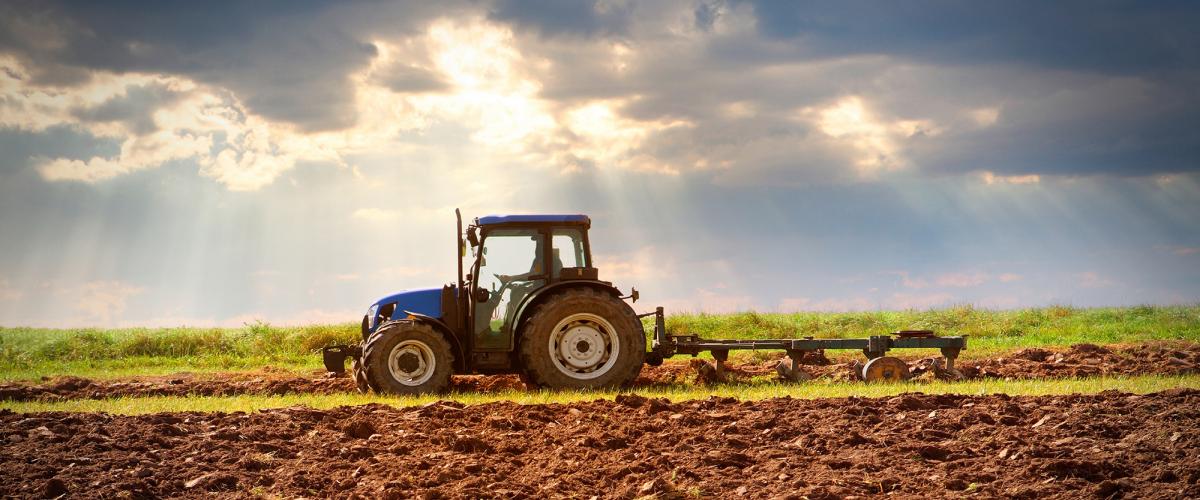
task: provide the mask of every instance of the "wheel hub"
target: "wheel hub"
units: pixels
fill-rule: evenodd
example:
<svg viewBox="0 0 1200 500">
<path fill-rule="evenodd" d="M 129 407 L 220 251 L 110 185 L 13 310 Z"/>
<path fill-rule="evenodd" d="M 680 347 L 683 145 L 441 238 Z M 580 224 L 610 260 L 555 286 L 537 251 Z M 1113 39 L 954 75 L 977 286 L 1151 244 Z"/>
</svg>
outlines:
<svg viewBox="0 0 1200 500">
<path fill-rule="evenodd" d="M 578 369 L 587 369 L 596 366 L 602 359 L 604 342 L 602 333 L 591 325 L 579 325 L 571 328 L 565 333 L 563 341 L 560 345 L 560 355 L 563 362 L 570 367 Z"/>
<path fill-rule="evenodd" d="M 552 360 L 558 369 L 572 378 L 585 379 L 595 378 L 607 372 L 614 365 L 619 349 L 619 343 L 615 330 L 608 321 L 594 314 L 580 313 L 571 315 L 559 322 L 551 336 L 549 348 Z"/>
<path fill-rule="evenodd" d="M 411 352 L 405 352 L 399 356 L 398 363 L 397 362 L 398 367 L 402 372 L 411 373 L 419 369 L 420 365 L 419 357 Z"/>
<path fill-rule="evenodd" d="M 397 344 L 389 354 L 388 367 L 392 377 L 402 384 L 410 386 L 418 386 L 432 378 L 436 367 L 436 362 L 431 348 L 424 343 L 417 340 L 406 340 Z"/>
</svg>

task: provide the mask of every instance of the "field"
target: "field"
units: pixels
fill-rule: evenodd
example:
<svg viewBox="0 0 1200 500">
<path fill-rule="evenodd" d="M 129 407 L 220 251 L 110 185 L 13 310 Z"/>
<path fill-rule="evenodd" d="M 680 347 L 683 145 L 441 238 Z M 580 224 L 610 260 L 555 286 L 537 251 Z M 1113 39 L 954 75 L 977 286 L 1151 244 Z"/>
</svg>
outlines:
<svg viewBox="0 0 1200 500">
<path fill-rule="evenodd" d="M 528 391 L 515 376 L 456 376 L 450 394 L 405 398 L 358 394 L 351 380 L 322 374 L 316 352 L 321 346 L 354 341 L 357 325 L 284 328 L 258 323 L 230 329 L 49 330 L 0 328 L 0 485 L 5 496 L 327 496 L 406 497 L 427 493 L 453 497 L 779 497 L 838 498 L 861 495 L 1068 497 L 1200 496 L 1200 410 L 1200 306 L 1086 309 L 1060 307 L 994 312 L 966 307 L 930 311 L 669 316 L 668 329 L 720 338 L 853 337 L 911 328 L 970 335 L 969 349 L 959 360 L 960 378 L 949 380 L 932 367 L 934 352 L 900 352 L 916 376 L 904 383 L 868 384 L 853 380 L 852 352 L 806 360 L 807 383 L 783 382 L 773 372 L 780 353 L 755 352 L 733 359 L 727 380 L 713 380 L 698 369 L 703 360 L 673 360 L 660 367 L 646 367 L 632 389 L 596 392 Z"/>
</svg>

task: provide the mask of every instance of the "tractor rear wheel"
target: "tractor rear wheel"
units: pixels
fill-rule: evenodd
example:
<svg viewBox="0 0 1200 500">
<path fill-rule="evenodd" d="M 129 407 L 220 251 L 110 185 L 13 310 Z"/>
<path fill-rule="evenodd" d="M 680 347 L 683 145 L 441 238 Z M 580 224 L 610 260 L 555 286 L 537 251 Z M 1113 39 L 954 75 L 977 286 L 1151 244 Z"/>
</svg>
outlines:
<svg viewBox="0 0 1200 500">
<path fill-rule="evenodd" d="M 563 291 L 549 298 L 537 307 L 523 327 L 519 350 L 524 372 L 523 378 L 534 385 L 555 388 L 590 389 L 621 386 L 631 383 L 640 372 L 646 353 L 646 340 L 636 316 L 632 309 L 617 297 L 588 288 L 577 288 Z"/>
<path fill-rule="evenodd" d="M 366 343 L 363 350 L 362 363 L 367 384 L 378 393 L 408 395 L 441 392 L 449 387 L 452 371 L 453 357 L 449 343 L 428 325 L 409 321 L 398 321 L 382 324 Z"/>
</svg>

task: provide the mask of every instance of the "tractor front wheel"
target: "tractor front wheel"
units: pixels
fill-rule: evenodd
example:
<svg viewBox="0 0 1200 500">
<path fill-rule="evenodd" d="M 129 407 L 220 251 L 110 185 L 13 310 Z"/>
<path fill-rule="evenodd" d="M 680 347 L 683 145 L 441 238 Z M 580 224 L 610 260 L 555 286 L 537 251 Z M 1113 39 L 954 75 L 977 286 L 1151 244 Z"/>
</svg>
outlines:
<svg viewBox="0 0 1200 500">
<path fill-rule="evenodd" d="M 452 371 L 453 357 L 449 343 L 428 325 L 409 321 L 397 321 L 382 325 L 365 344 L 361 362 L 367 385 L 378 393 L 408 395 L 441 392 L 449 387 Z"/>
<path fill-rule="evenodd" d="M 591 389 L 624 385 L 632 382 L 638 375 L 645 358 L 646 340 L 633 310 L 616 296 L 585 288 L 562 291 L 538 306 L 524 326 L 519 350 L 526 380 L 534 385 L 554 388 Z"/>
</svg>

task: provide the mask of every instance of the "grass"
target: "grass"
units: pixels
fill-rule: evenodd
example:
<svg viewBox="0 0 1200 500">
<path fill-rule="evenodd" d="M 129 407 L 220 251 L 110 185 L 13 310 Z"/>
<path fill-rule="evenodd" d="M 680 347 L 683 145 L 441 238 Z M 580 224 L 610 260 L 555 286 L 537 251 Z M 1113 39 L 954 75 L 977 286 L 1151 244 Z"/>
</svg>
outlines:
<svg viewBox="0 0 1200 500">
<path fill-rule="evenodd" d="M 908 382 L 881 384 L 868 384 L 848 382 L 797 384 L 771 384 L 751 386 L 722 385 L 713 387 L 687 386 L 638 390 L 634 392 L 649 397 L 664 397 L 673 401 L 695 400 L 716 396 L 753 400 L 782 397 L 802 398 L 863 397 L 886 397 L 908 392 L 980 395 L 1002 393 L 1017 396 L 1084 394 L 1112 390 L 1142 394 L 1174 388 L 1200 389 L 1200 375 L 1036 380 L 990 380 L 955 382 Z M 264 409 L 302 405 L 322 409 L 340 406 L 379 403 L 400 407 L 418 405 L 440 400 L 451 400 L 472 404 L 506 401 L 524 404 L 570 403 L 614 398 L 617 393 L 612 391 L 595 392 L 508 391 L 496 393 L 455 393 L 441 396 L 393 397 L 352 393 L 327 395 L 304 394 L 276 396 L 245 395 L 222 397 L 152 397 L 97 400 L 72 400 L 56 402 L 0 402 L 0 408 L 21 412 L 63 411 L 68 412 L 100 412 L 131 415 L 164 412 L 198 411 L 203 412 L 250 412 Z"/>
<path fill-rule="evenodd" d="M 1088 343 L 1105 344 L 1165 340 L 1200 341 L 1200 305 L 1182 306 L 1146 306 L 1111 308 L 1076 308 L 1065 306 L 999 311 L 963 306 L 932 310 L 884 311 L 841 313 L 804 312 L 800 313 L 670 314 L 666 323 L 669 333 L 692 333 L 708 338 L 836 338 L 859 337 L 905 329 L 932 329 L 944 335 L 970 335 L 966 358 L 985 356 L 1020 348 Z M 43 376 L 67 374 L 96 378 L 162 374 L 181 371 L 202 372 L 249 370 L 269 366 L 287 370 L 320 370 L 320 347 L 355 342 L 359 337 L 357 323 L 295 327 L 280 327 L 258 322 L 240 328 L 68 329 L 0 328 L 0 380 L 32 380 Z M 647 317 L 647 331 L 653 326 Z"/>
<path fill-rule="evenodd" d="M 251 370 L 269 366 L 290 370 L 310 370 L 321 368 L 319 350 L 323 346 L 354 343 L 360 337 L 358 324 L 318 325 L 298 327 L 280 327 L 258 322 L 239 328 L 196 328 L 68 329 L 0 328 L 0 380 L 32 380 L 44 376 L 66 374 L 96 378 L 105 378 L 172 373 L 181 371 L 208 372 Z"/>
</svg>

